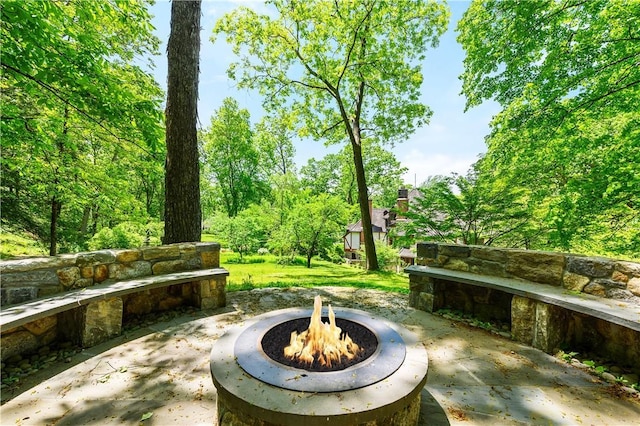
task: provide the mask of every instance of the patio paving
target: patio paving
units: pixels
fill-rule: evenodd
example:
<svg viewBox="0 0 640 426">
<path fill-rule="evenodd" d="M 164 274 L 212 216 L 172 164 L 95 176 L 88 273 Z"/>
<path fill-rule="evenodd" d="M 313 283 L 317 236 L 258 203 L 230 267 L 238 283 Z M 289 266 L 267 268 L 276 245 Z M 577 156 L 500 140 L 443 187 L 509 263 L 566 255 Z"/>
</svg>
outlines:
<svg viewBox="0 0 640 426">
<path fill-rule="evenodd" d="M 100 425 L 123 424 L 166 425 L 194 425 L 216 424 L 216 391 L 209 373 L 209 354 L 216 341 L 227 329 L 252 317 L 273 310 L 297 306 L 311 307 L 315 294 L 320 294 L 325 303 L 368 311 L 404 326 L 422 339 L 429 356 L 428 381 L 422 393 L 420 425 L 506 425 L 510 424 L 571 425 L 637 425 L 640 418 L 640 400 L 616 392 L 616 387 L 535 349 L 515 343 L 503 337 L 453 321 L 409 308 L 406 295 L 350 288 L 323 287 L 311 289 L 265 289 L 229 293 L 227 308 L 198 312 L 138 330 L 77 354 L 70 363 L 56 366 L 27 378 L 16 395 L 1 406 L 0 425 Z"/>
</svg>

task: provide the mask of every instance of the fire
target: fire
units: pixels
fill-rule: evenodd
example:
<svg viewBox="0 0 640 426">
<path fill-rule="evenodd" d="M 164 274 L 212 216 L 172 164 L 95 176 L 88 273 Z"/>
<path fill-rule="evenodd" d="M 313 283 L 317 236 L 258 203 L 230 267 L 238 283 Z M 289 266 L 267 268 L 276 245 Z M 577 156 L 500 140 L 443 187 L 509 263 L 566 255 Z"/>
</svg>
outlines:
<svg viewBox="0 0 640 426">
<path fill-rule="evenodd" d="M 295 331 L 291 332 L 290 345 L 284 348 L 284 354 L 287 358 L 300 361 L 308 365 L 312 365 L 315 359 L 323 366 L 330 367 L 335 363 L 340 363 L 342 356 L 346 357 L 349 360 L 353 359 L 362 349 L 346 334 L 341 338 L 342 329 L 336 326 L 335 319 L 335 315 L 330 304 L 328 309 L 329 319 L 329 324 L 325 323 L 321 321 L 322 303 L 319 295 L 314 298 L 314 308 L 308 329 L 299 334 Z"/>
</svg>

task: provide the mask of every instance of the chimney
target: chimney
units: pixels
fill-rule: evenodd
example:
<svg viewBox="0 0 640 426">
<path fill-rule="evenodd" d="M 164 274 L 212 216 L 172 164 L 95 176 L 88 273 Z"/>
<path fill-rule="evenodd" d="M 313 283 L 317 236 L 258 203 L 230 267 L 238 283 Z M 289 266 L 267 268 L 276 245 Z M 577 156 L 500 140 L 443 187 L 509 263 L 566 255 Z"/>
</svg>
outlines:
<svg viewBox="0 0 640 426">
<path fill-rule="evenodd" d="M 371 218 L 373 215 L 373 210 L 372 203 L 372 199 L 368 199 L 369 213 Z"/>
<path fill-rule="evenodd" d="M 408 189 L 402 188 L 398 190 L 397 208 L 398 212 L 397 219 L 403 219 L 406 217 L 402 214 L 408 212 Z"/>
</svg>

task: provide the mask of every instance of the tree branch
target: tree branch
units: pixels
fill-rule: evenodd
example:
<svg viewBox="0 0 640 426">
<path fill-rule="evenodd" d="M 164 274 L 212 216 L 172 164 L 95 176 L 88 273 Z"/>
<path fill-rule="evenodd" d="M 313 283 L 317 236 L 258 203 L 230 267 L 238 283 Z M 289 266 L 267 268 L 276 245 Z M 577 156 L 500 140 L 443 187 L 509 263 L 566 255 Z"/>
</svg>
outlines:
<svg viewBox="0 0 640 426">
<path fill-rule="evenodd" d="M 61 94 L 59 90 L 44 82 L 5 63 L 1 63 L 2 67 L 7 69 L 34 82 L 48 91 L 59 100 L 76 111 L 81 115 L 97 125 L 109 134 L 117 139 L 131 143 L 148 154 L 152 156 L 152 158 L 156 159 L 155 154 L 133 141 L 119 136 L 97 119 L 72 103 Z"/>
<path fill-rule="evenodd" d="M 350 62 L 350 58 L 354 48 L 358 39 L 360 29 L 370 17 L 372 11 L 372 7 L 367 10 L 365 15 L 355 28 L 352 42 L 349 47 L 342 70 L 338 78 L 337 87 L 339 86 L 346 71 Z"/>
</svg>

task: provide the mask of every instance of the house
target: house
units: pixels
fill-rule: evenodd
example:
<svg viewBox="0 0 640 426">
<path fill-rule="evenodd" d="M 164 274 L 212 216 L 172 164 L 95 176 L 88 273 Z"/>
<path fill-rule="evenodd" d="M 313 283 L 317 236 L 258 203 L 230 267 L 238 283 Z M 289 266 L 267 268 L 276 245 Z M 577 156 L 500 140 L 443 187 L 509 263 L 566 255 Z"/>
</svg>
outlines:
<svg viewBox="0 0 640 426">
<path fill-rule="evenodd" d="M 403 188 L 398 190 L 397 205 L 393 208 L 373 208 L 371 199 L 369 202 L 369 209 L 371 217 L 374 241 L 380 241 L 386 244 L 393 244 L 389 235 L 390 229 L 400 222 L 410 220 L 402 215 L 408 210 L 409 204 L 416 198 L 421 196 L 420 190 L 414 189 L 405 189 Z M 357 222 L 348 225 L 343 239 L 344 245 L 345 257 L 348 263 L 357 263 L 361 262 L 360 251 L 363 247 L 364 243 L 364 236 L 362 224 L 362 219 Z M 400 251 L 400 256 L 402 261 L 408 264 L 414 264 L 416 255 L 407 248 Z"/>
</svg>

